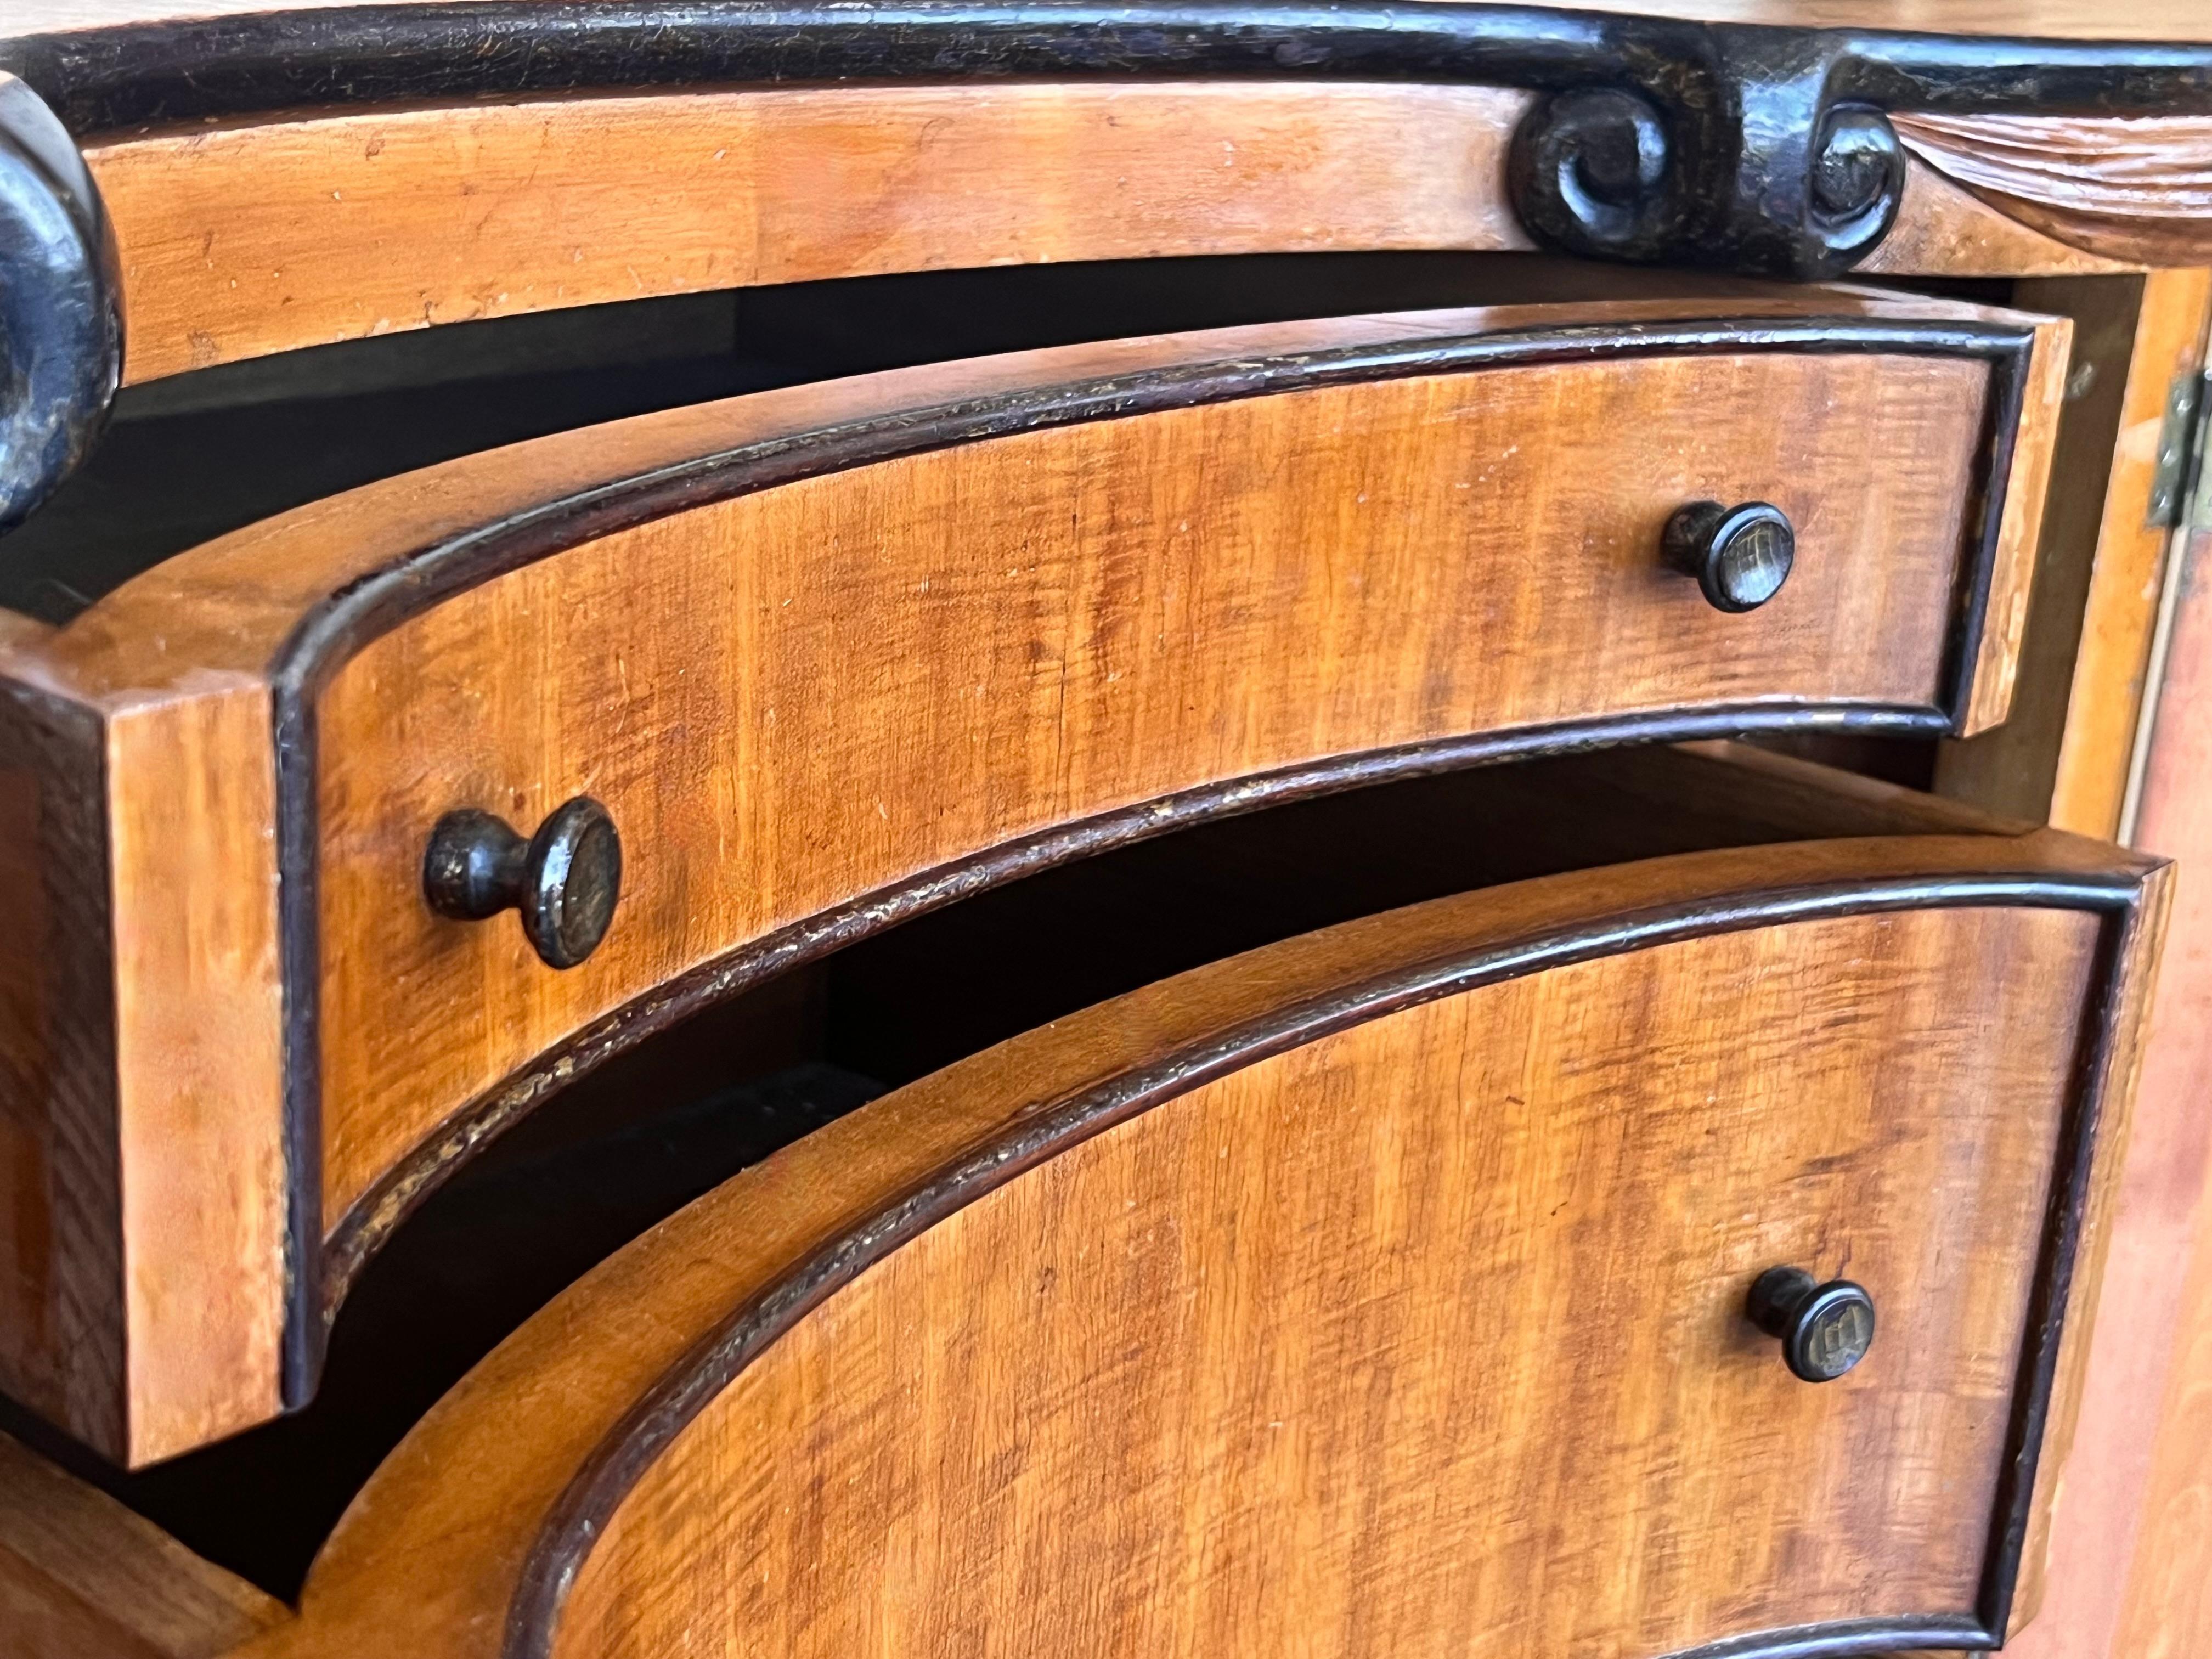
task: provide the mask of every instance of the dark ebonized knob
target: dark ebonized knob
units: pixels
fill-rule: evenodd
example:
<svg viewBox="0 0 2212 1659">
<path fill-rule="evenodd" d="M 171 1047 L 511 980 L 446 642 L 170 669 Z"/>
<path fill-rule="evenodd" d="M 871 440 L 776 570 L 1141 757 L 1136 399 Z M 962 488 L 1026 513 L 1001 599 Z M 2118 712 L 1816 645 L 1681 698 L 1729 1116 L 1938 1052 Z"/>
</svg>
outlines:
<svg viewBox="0 0 2212 1659">
<path fill-rule="evenodd" d="M 1665 561 L 1672 568 L 1695 579 L 1707 601 L 1723 612 L 1738 613 L 1752 611 L 1771 599 L 1787 580 L 1794 560 L 1795 532 L 1786 515 L 1769 503 L 1753 502 L 1730 507 L 1705 500 L 1680 507 L 1669 520 L 1662 538 Z"/>
<path fill-rule="evenodd" d="M 606 808 L 589 797 L 575 797 L 557 808 L 526 841 L 500 817 L 477 810 L 449 812 L 434 825 L 422 866 L 425 896 L 434 912 L 456 920 L 481 921 L 511 908 L 519 909 L 525 934 L 542 960 L 556 969 L 572 968 L 586 959 L 606 935 L 619 895 L 622 871 L 620 836 Z"/>
<path fill-rule="evenodd" d="M 1875 1311 L 1869 1294 L 1857 1284 L 1842 1279 L 1820 1285 L 1803 1269 L 1784 1267 L 1766 1270 L 1753 1285 L 1747 1303 L 1747 1315 L 1759 1329 L 1782 1341 L 1785 1361 L 1794 1375 L 1807 1382 L 1820 1382 L 1835 1380 L 1854 1368 L 1869 1350 L 1875 1331 Z"/>
</svg>

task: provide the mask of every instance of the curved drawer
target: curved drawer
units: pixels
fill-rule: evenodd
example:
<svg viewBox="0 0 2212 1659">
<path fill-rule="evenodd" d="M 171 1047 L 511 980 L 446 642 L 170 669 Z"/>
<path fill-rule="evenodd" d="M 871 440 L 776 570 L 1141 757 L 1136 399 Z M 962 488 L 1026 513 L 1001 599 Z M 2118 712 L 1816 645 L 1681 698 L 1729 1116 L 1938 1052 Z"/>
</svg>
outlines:
<svg viewBox="0 0 2212 1659">
<path fill-rule="evenodd" d="M 1487 1653 L 1816 1655 L 1994 1646 L 2014 1619 L 2014 1578 L 2052 1476 L 2038 1449 L 2062 1424 L 2101 1183 L 2158 908 L 2146 866 L 2047 834 L 1818 843 L 1680 857 L 1517 884 L 1367 919 L 1182 975 L 1017 1038 L 866 1106 L 745 1172 L 621 1252 L 524 1327 L 416 1428 L 340 1525 L 272 1656 L 386 1651 L 524 1659 L 714 1652 L 1460 1652 L 1478 1629 Z M 1777 1265 L 1856 1280 L 1875 1306 L 1872 1347 L 1836 1381 L 1801 1382 L 1745 1311 L 1750 1285 Z"/>
<path fill-rule="evenodd" d="M 175 558 L 10 655 L 14 763 L 41 779 L 48 817 L 23 830 L 26 881 L 106 880 L 63 896 L 112 932 L 117 994 L 88 1057 L 43 1051 L 48 1088 L 122 1100 L 106 1133 L 161 1179 L 73 1208 L 115 1260 L 95 1202 L 143 1204 L 179 1276 L 123 1314 L 137 1405 L 87 1407 L 87 1437 L 113 1441 L 114 1413 L 168 1421 L 127 1437 L 174 1450 L 270 1410 L 276 1344 L 289 1342 L 289 1399 L 311 1389 L 324 1320 L 362 1260 L 428 1183 L 562 1080 L 708 998 L 981 884 L 1176 823 L 1364 780 L 1613 738 L 1814 727 L 1936 734 L 1982 726 L 2004 708 L 2064 348 L 2063 325 L 1970 307 L 1815 290 L 1788 296 L 1434 313 L 1233 330 L 981 360 L 738 398 L 499 450 L 332 498 Z M 531 836 L 579 798 L 601 805 L 622 843 L 621 896 L 604 944 L 567 973 L 549 969 L 511 917 L 455 921 L 424 902 L 426 849 L 447 814 L 471 811 Z M 1796 562 L 1778 594 L 1749 614 L 1723 614 L 1661 557 L 1672 516 L 1703 499 L 1772 502 L 1795 526 Z M 94 933 L 56 927 L 62 957 L 24 965 L 33 1003 L 81 961 Z"/>
</svg>

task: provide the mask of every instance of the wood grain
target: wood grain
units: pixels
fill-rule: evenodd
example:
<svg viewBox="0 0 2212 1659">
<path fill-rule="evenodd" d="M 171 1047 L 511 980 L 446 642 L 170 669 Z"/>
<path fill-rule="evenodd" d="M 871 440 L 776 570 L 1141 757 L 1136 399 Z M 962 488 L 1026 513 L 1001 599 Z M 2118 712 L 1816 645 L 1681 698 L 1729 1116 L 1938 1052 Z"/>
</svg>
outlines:
<svg viewBox="0 0 2212 1659">
<path fill-rule="evenodd" d="M 2212 1467 L 2205 1430 L 2212 1346 L 2212 1233 L 2205 1198 L 2212 1184 L 2212 1122 L 2204 1111 L 2204 1079 L 2212 1073 L 2212 888 L 2203 867 L 2212 841 L 2212 614 L 2207 611 L 2202 535 L 2186 544 L 2174 629 L 2148 761 L 2136 838 L 2143 847 L 2178 857 L 2173 913 L 2140 1081 L 2135 1133 L 2124 1173 L 2100 1324 L 2086 1385 L 2080 1452 L 2054 1517 L 2054 1593 L 2045 1619 L 2022 1634 L 2023 1650 L 2036 1659 L 2069 1659 L 2079 1652 L 2179 1659 L 2212 1641 L 2212 1606 L 2204 1591 L 2212 1567 L 2212 1530 L 2204 1524 Z"/>
<path fill-rule="evenodd" d="M 9 672 L 33 666 L 18 658 L 0 672 L 0 902 L 21 926 L 0 958 L 0 1127 L 7 1223 L 0 1236 L 0 1384 L 119 1462 L 141 1465 L 219 1437 L 275 1414 L 287 1220 L 278 1082 L 282 1035 L 274 918 L 273 795 L 266 690 L 249 684 L 171 702 L 84 703 L 41 693 Z"/>
<path fill-rule="evenodd" d="M 1788 697 L 1912 703 L 1934 697 L 1962 532 L 1957 487 L 1977 435 L 1984 373 L 1977 365 L 1778 355 L 1487 371 L 1274 397 L 996 440 L 805 482 L 626 530 L 477 586 L 368 644 L 320 700 L 325 1212 L 334 1220 L 444 1117 L 562 1037 L 688 968 L 829 906 L 1021 835 L 1209 782 L 1362 750 L 1609 712 Z M 526 830 L 579 793 L 606 804 L 632 849 L 616 930 L 590 962 L 559 975 L 538 964 L 514 927 L 445 922 L 413 898 L 426 836 L 441 814 L 466 805 L 499 812 Z M 1783 595 L 1752 617 L 1722 617 L 1651 556 L 1668 513 L 1702 495 L 1776 501 L 1800 527 L 1799 564 Z"/>
<path fill-rule="evenodd" d="M 1504 151 L 1528 94 L 1473 87 L 1148 83 L 1001 84 L 817 87 L 380 109 L 100 140 L 86 149 L 122 246 L 129 327 L 126 379 L 135 381 L 307 344 L 556 307 L 864 274 L 993 264 L 1261 252 L 1532 247 L 1504 202 Z"/>
<path fill-rule="evenodd" d="M 1222 253 L 1531 247 L 1505 198 L 1503 158 L 1529 94 L 1493 88 L 1365 84 L 987 82 L 958 86 L 812 87 L 380 108 L 104 137 L 86 151 L 118 230 L 129 317 L 126 378 L 133 382 L 305 345 L 558 307 L 854 275 L 980 265 Z M 2092 269 L 2100 262 L 2010 221 L 1927 169 L 1914 167 L 1897 233 L 1869 270 L 1964 275 Z"/>
<path fill-rule="evenodd" d="M 2157 265 L 2196 264 L 2212 258 L 2212 116 L 2159 115 L 2122 119 L 2026 115 L 1954 116 L 1902 112 L 1894 119 L 1899 137 L 1921 160 L 1997 208 L 2004 216 L 2069 245 L 2110 258 Z"/>
<path fill-rule="evenodd" d="M 2049 817 L 2052 824 L 2106 838 L 2119 834 L 2129 775 L 2147 702 L 2146 684 L 2173 532 L 2149 519 L 2149 500 L 2174 384 L 2203 373 L 2207 320 L 2212 320 L 2212 270 L 2156 270 L 2146 276 L 2127 372 L 2126 387 L 2072 673 Z"/>
<path fill-rule="evenodd" d="M 2155 564 L 2164 537 L 2145 528 L 2153 464 L 2169 386 L 2196 350 L 2182 317 L 2194 289 L 2185 276 L 2169 274 L 2027 280 L 2014 285 L 2017 301 L 2069 318 L 2073 325 L 2070 383 L 2051 447 L 2049 476 L 2057 479 L 2033 550 L 2033 600 L 2021 632 L 2014 701 L 2003 725 L 1942 748 L 1935 775 L 1938 790 L 2007 815 L 2054 821 L 2092 833 L 2114 833 L 2133 740 L 2129 726 L 2158 605 L 2154 569 L 2146 587 L 2145 560 Z M 2066 801 L 2060 802 L 2060 774 L 2066 772 Z"/>
<path fill-rule="evenodd" d="M 1275 1623 L 1309 1612 L 1340 1650 L 1423 1651 L 1477 1609 L 1512 1653 L 1589 1644 L 1661 1651 L 1701 1635 L 1913 1598 L 1963 1611 L 1972 1598 L 1990 1472 L 2053 1130 L 2084 1006 L 2094 925 L 2081 915 L 2001 907 L 1792 923 L 1632 952 L 1468 992 L 1199 1088 L 1045 1164 L 913 1246 L 913 1267 L 979 1266 L 962 1293 L 913 1304 L 901 1255 L 853 1280 L 670 1445 L 582 1571 L 558 1650 L 711 1652 L 777 1641 L 778 1628 L 720 1623 L 758 1592 L 803 1651 L 827 1640 L 1027 1644 L 1079 1615 L 1103 1644 L 1279 1651 Z M 492 1654 L 529 1540 L 581 1458 L 710 1331 L 842 1232 L 1047 1106 L 1288 1006 L 1602 917 L 1804 888 L 1991 870 L 2124 871 L 2116 855 L 2050 834 L 1808 844 L 1676 858 L 1499 888 L 1364 921 L 1147 988 L 966 1060 L 799 1142 L 620 1253 L 526 1325 L 421 1423 L 350 1510 L 307 1583 L 299 1626 L 252 1651 L 291 1659 L 354 1650 L 364 1634 L 423 1656 Z M 1899 1288 L 1869 1365 L 1833 1389 L 1798 1386 L 1733 1314 L 1752 1272 L 1796 1256 Z M 717 1477 L 727 1431 L 757 1413 L 805 1414 L 814 1428 Z M 945 1462 L 902 1481 L 899 1431 Z M 651 1645 L 687 1601 L 700 1618 L 684 1641 Z M 805 1394 L 821 1372 L 786 1355 L 833 1363 L 836 1399 Z M 744 1534 L 710 1569 L 690 1546 Z M 1300 1570 L 1249 1577 L 1296 1545 Z M 784 1574 L 811 1516 L 807 1571 Z M 841 1596 L 873 1560 L 885 1578 Z"/>
<path fill-rule="evenodd" d="M 654 521 L 497 577 L 373 644 L 322 693 L 329 1221 L 440 1124 L 581 1024 L 786 921 L 1040 826 L 1296 761 L 1562 717 L 1769 698 L 1927 703 L 1952 629 L 1964 486 L 1983 418 L 1984 365 L 1904 356 L 1753 352 L 1425 376 L 1070 427 L 880 464 Z M 127 1351 L 132 1406 L 71 1408 L 63 1419 L 117 1456 L 143 1462 L 272 1413 L 286 1212 L 276 1188 L 284 1119 L 270 684 L 284 644 L 329 599 L 433 548 L 551 502 L 741 448 L 1077 383 L 1516 330 L 1808 316 L 2000 318 L 1957 304 L 1815 290 L 1339 319 L 1101 344 L 896 372 L 684 409 L 466 459 L 320 501 L 164 562 L 58 629 L 17 629 L 0 649 L 6 682 L 76 713 L 68 752 L 119 856 L 64 860 L 59 878 L 125 916 L 70 935 L 80 969 L 106 983 L 111 936 L 128 975 L 112 1020 L 64 1070 L 82 1105 L 51 1081 L 22 1096 L 25 1114 L 94 1124 L 92 1170 L 151 1159 L 110 1193 L 110 1265 L 88 1270 L 136 1334 L 126 1347 L 36 1340 L 112 1381 Z M 587 783 L 613 805 L 632 850 L 629 896 L 600 957 L 558 978 L 526 955 L 514 927 L 435 922 L 416 897 L 422 835 L 448 806 L 481 804 L 525 824 Z M 1800 525 L 1801 568 L 1781 599 L 1750 618 L 1721 619 L 1655 562 L 1657 528 L 1675 505 L 1704 494 L 1777 500 Z M 16 1237 L 48 1238 L 32 1183 Z M 46 871 L 23 825 L 6 858 Z"/>
<path fill-rule="evenodd" d="M 195 1556 L 152 1523 L 42 1460 L 6 1436 L 0 1436 L 0 1659 L 215 1659 L 289 1616 L 280 1603 Z"/>
</svg>

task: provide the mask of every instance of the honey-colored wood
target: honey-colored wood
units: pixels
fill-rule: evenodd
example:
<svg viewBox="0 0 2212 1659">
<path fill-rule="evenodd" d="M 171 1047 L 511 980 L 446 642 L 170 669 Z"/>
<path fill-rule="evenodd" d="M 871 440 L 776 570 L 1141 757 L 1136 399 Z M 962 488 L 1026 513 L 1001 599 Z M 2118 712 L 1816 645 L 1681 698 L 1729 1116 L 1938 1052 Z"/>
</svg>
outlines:
<svg viewBox="0 0 2212 1659">
<path fill-rule="evenodd" d="M 1091 1650 L 1278 1651 L 1295 1630 L 1328 1631 L 1333 1650 L 1424 1651 L 1480 1622 L 1508 1652 L 1556 1653 L 1571 1640 L 1655 1653 L 1729 1631 L 1910 1607 L 1971 1613 L 2051 1146 L 2084 1018 L 2094 922 L 2081 914 L 1998 906 L 1797 922 L 1632 951 L 1453 996 L 1199 1086 L 1021 1176 L 834 1293 L 658 1456 L 581 1569 L 556 1653 L 1066 1645 L 1077 1619 Z M 954 1066 L 797 1143 L 621 1252 L 519 1332 L 422 1422 L 352 1508 L 307 1583 L 300 1623 L 253 1646 L 256 1656 L 495 1653 L 522 1559 L 558 1493 L 646 1389 L 823 1243 L 1039 1109 L 1263 1016 L 1391 973 L 1604 917 L 1830 882 L 1875 884 L 1938 872 L 2125 869 L 2114 854 L 2049 834 L 1805 844 L 1672 859 L 1495 889 L 1352 924 L 1103 1004 Z M 1796 1385 L 1736 1312 L 1752 1273 L 1798 1258 L 1875 1285 L 1886 1322 L 1867 1366 L 1826 1390 Z"/>
<path fill-rule="evenodd" d="M 2173 532 L 2148 520 L 2149 498 L 2175 381 L 2202 374 L 2207 320 L 2212 318 L 2212 270 L 2157 270 L 2146 275 L 2128 368 L 2124 398 L 2073 669 L 2050 811 L 2052 824 L 2096 836 L 2118 834 L 2129 770 L 2145 707 L 2145 687 Z"/>
<path fill-rule="evenodd" d="M 2157 114 L 2126 119 L 2021 115 L 1952 116 L 1902 112 L 1895 118 L 1899 137 L 1918 157 L 2017 222 L 2067 244 L 2118 259 L 2161 265 L 2199 264 L 2212 255 L 2212 117 Z"/>
<path fill-rule="evenodd" d="M 295 347 L 559 307 L 853 275 L 992 264 L 1237 252 L 1530 248 L 1504 192 L 1504 154 L 1530 94 L 1473 86 L 1170 82 L 821 86 L 326 112 L 96 138 L 86 154 L 118 229 L 128 315 L 126 379 L 135 382 Z M 2100 268 L 2101 261 L 2009 220 L 1926 167 L 1913 167 L 1898 229 L 1868 268 L 1893 274 L 2050 273 Z"/>
<path fill-rule="evenodd" d="M 2175 379 L 2199 367 L 2207 288 L 2203 273 L 2178 272 L 2021 282 L 2015 299 L 2073 320 L 2072 379 L 2047 465 L 2057 479 L 2034 548 L 2032 607 L 2021 630 L 2014 701 L 2003 725 L 1944 747 L 1936 773 L 1939 790 L 1995 811 L 2101 836 L 2117 833 L 2157 611 L 2166 532 L 2147 523 L 2149 496 L 2169 394 Z"/>
<path fill-rule="evenodd" d="M 1037 830 L 1254 773 L 1408 743 L 1571 718 L 1768 699 L 1928 704 L 1951 632 L 1972 458 L 1981 441 L 1986 370 L 1968 361 L 1778 352 L 1636 358 L 1389 380 L 1232 401 L 957 446 L 694 509 L 574 547 L 453 597 L 342 661 L 319 700 L 324 1219 L 377 1231 L 434 1166 L 349 1215 L 403 1158 L 538 1054 L 680 974 L 799 918 Z M 118 1457 L 143 1462 L 272 1413 L 286 1218 L 270 679 L 282 645 L 325 598 L 425 547 L 598 485 L 770 439 L 1111 374 L 1561 323 L 1814 314 L 1960 317 L 1972 308 L 1817 290 L 1729 300 L 1611 302 L 1285 325 L 947 364 L 707 404 L 471 458 L 319 502 L 163 563 L 58 630 L 20 630 L 0 672 L 77 722 L 55 766 L 94 789 L 98 856 L 12 855 L 98 902 L 43 974 L 103 975 L 117 946 L 116 1019 L 23 1095 L 33 1145 L 54 1121 L 92 1124 L 70 1170 L 123 1171 L 93 1218 L 112 1315 L 104 1351 L 28 1320 L 6 1362 L 16 1390 Z M 562 799 L 587 788 L 611 805 L 629 848 L 625 898 L 609 944 L 573 973 L 544 969 L 506 917 L 479 927 L 434 919 L 417 896 L 423 839 L 444 811 L 477 805 L 532 829 Z M 1656 561 L 1660 526 L 1676 505 L 1704 495 L 1777 501 L 1800 527 L 1800 566 L 1782 597 L 1751 617 L 1721 617 Z M 64 1357 L 113 1389 L 127 1353 L 129 1397 L 74 1405 L 37 1370 Z M 66 1263 L 41 1179 L 15 1199 L 19 1235 Z M 559 1080 L 554 1067 L 483 1108 L 494 1126 Z M 2002 693 L 2003 628 L 1991 627 L 1975 704 Z M 2043 444 L 2031 419 L 2018 446 L 2025 468 Z"/>
<path fill-rule="evenodd" d="M 2204 1196 L 2212 1180 L 2212 1121 L 2204 1110 L 2204 1080 L 2212 1072 L 2212 887 L 2205 871 L 2212 839 L 2212 619 L 2200 570 L 2207 552 L 2201 534 L 2188 549 L 2135 834 L 2140 846 L 2176 857 L 2173 911 L 2138 1091 L 2136 1130 L 2123 1176 L 2094 1352 L 2091 1355 L 2074 1468 L 2055 1511 L 2051 1591 L 2044 1617 L 2021 1634 L 2020 1649 L 2034 1659 L 2070 1659 L 2078 1653 L 2180 1659 L 2212 1641 L 2212 1606 L 2204 1587 L 2212 1572 L 2212 1531 L 2204 1524 L 2212 1467 L 2205 1427 L 2212 1390 L 2212 1233 Z"/>
<path fill-rule="evenodd" d="M 444 1119 L 534 1055 L 678 973 L 823 908 L 1017 836 L 1207 783 L 1358 750 L 1596 714 L 1788 696 L 1914 702 L 1933 696 L 1962 535 L 1957 485 L 1978 431 L 1981 370 L 1930 362 L 1794 356 L 1496 370 L 1219 404 L 943 450 L 697 510 L 594 542 L 477 587 L 369 644 L 320 699 L 323 920 L 324 988 L 325 1206 L 333 1223 Z M 587 963 L 549 975 L 511 926 L 460 927 L 410 902 L 429 829 L 446 811 L 475 805 L 529 826 L 579 793 L 606 805 L 631 848 L 616 932 Z M 1800 526 L 1800 563 L 1784 594 L 1753 617 L 1723 617 L 1651 556 L 1672 508 L 1703 494 L 1778 501 Z"/>
<path fill-rule="evenodd" d="M 2014 277 L 2065 276 L 2125 271 L 2135 267 L 2130 263 L 2073 246 L 2008 217 L 1927 164 L 1908 155 L 1905 188 L 1892 229 L 1855 270 L 1859 273 L 1906 276 Z"/>
<path fill-rule="evenodd" d="M 126 379 L 141 380 L 292 347 L 550 307 L 836 276 L 985 264 L 1261 252 L 1532 247 L 1504 202 L 1504 151 L 1529 94 L 1482 87 L 988 83 L 773 88 L 361 111 L 94 141 L 86 154 L 118 229 L 130 325 Z"/>
<path fill-rule="evenodd" d="M 261 1421 L 277 1410 L 276 1370 L 284 1264 L 271 775 L 266 694 L 258 686 L 204 684 L 189 698 L 66 702 L 15 679 L 0 708 L 0 900 L 15 925 L 0 974 L 0 1129 L 8 1224 L 0 1238 L 0 1387 L 124 1462 L 148 1462 Z"/>
<path fill-rule="evenodd" d="M 196 1556 L 153 1524 L 31 1453 L 11 1438 L 0 1435 L 0 1659 L 214 1659 L 289 1617 L 283 1605 Z"/>
</svg>

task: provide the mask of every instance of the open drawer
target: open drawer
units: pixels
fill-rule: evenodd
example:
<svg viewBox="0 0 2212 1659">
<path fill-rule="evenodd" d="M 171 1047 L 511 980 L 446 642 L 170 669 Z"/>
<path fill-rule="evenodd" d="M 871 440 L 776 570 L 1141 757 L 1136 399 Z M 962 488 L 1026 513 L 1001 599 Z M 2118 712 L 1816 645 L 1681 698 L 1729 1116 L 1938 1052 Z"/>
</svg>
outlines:
<svg viewBox="0 0 2212 1659">
<path fill-rule="evenodd" d="M 136 1517 L 80 1492 L 113 1546 L 66 1561 L 26 1529 L 63 1477 L 25 1461 L 0 1469 L 0 1580 L 51 1609 L 139 1616 L 101 1574 L 150 1572 L 203 1612 L 204 1650 L 262 1659 L 659 1659 L 688 1652 L 1814 1655 L 1995 1646 L 2029 1604 L 2042 1511 L 2062 1456 L 2163 897 L 2160 867 L 1741 750 L 1620 753 L 1499 769 L 1487 817 L 1448 814 L 1482 779 L 1397 785 L 1405 810 L 1365 823 L 1413 890 L 1444 878 L 1451 848 L 1559 871 L 1360 917 L 1173 975 L 988 1045 L 793 1140 L 645 1234 L 555 1298 L 479 1364 L 410 1431 L 348 1509 L 290 1609 L 258 1600 Z M 1000 988 L 1136 963 L 1164 930 L 1020 926 L 960 943 L 961 907 L 916 924 L 904 995 L 947 1010 Z M 1268 890 L 1294 913 L 1338 802 L 1285 810 L 1309 815 L 1304 856 L 1220 825 L 1115 854 L 1189 926 L 1266 927 L 1250 898 Z M 1574 858 L 1672 843 L 1689 850 L 1567 869 Z M 1774 1268 L 1826 1293 L 1808 1302 L 1775 1290 Z"/>
<path fill-rule="evenodd" d="M 0 901 L 20 924 L 0 963 L 13 1190 L 1 1196 L 0 1386 L 119 1460 L 138 1464 L 210 1442 L 311 1396 L 328 1322 L 362 1265 L 425 1190 L 552 1090 L 705 1000 L 968 891 L 1161 830 L 1354 783 L 1628 738 L 1814 729 L 1933 735 L 1979 728 L 2006 708 L 2064 354 L 2064 325 L 1957 304 L 1812 289 L 1343 319 L 1048 349 L 764 392 L 497 449 L 318 501 L 158 564 L 57 629 L 11 623 L 0 669 Z"/>
</svg>

